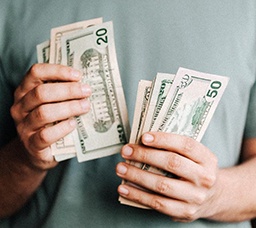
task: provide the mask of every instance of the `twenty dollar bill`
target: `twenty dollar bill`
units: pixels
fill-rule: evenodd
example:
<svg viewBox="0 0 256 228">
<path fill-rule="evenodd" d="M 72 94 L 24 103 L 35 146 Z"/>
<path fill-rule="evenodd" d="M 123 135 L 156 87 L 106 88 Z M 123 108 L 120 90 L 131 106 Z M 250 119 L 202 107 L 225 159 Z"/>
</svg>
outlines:
<svg viewBox="0 0 256 228">
<path fill-rule="evenodd" d="M 74 136 L 77 153 L 77 157 L 79 162 L 118 153 L 123 145 L 128 141 L 129 131 L 129 127 L 127 111 L 125 99 L 118 67 L 114 42 L 114 35 L 112 22 L 105 23 L 84 29 L 78 31 L 62 37 L 62 64 L 78 69 L 83 73 L 81 83 L 85 83 L 90 85 L 92 90 L 92 94 L 90 98 L 91 106 L 91 111 L 87 114 L 76 117 L 77 123 L 77 135 L 74 131 Z"/>
</svg>

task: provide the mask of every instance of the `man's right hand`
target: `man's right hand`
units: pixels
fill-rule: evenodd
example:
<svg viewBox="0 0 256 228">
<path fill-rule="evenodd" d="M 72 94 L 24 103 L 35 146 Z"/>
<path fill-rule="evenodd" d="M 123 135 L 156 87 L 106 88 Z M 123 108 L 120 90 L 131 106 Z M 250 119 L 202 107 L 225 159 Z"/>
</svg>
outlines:
<svg viewBox="0 0 256 228">
<path fill-rule="evenodd" d="M 35 64 L 30 69 L 25 76 L 23 80 L 16 90 L 14 98 L 14 103 L 11 109 L 11 114 L 16 124 L 18 134 L 27 152 L 31 165 L 39 169 L 46 170 L 55 166 L 57 163 L 52 155 L 50 145 L 74 130 L 76 123 L 73 117 L 79 115 L 89 112 L 90 106 L 88 99 L 91 93 L 90 87 L 79 82 L 81 78 L 81 72 L 65 66 L 50 64 Z"/>
</svg>

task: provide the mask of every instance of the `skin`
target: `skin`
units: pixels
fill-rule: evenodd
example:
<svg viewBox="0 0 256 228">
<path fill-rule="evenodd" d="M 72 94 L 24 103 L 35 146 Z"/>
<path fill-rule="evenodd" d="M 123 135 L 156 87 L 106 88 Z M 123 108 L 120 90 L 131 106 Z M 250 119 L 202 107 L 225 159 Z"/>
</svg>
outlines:
<svg viewBox="0 0 256 228">
<path fill-rule="evenodd" d="M 150 193 L 146 192 L 125 184 L 119 186 L 118 191 L 121 196 L 149 207 L 168 215 L 175 221 L 188 222 L 201 218 L 233 222 L 247 220 L 256 216 L 256 193 L 255 189 L 256 167 L 256 139 L 245 139 L 241 152 L 243 161 L 240 165 L 225 169 L 219 169 L 216 157 L 208 148 L 192 139 L 182 136 L 157 132 L 151 132 L 143 135 L 141 145 L 128 144 L 124 146 L 121 153 L 124 159 L 145 163 L 178 175 L 179 179 L 169 178 L 144 171 L 124 162 L 118 163 L 116 170 L 119 177 L 148 189 Z M 0 150 L 0 184 L 0 194 L 1 198 L 0 205 L 0 218 L 8 217 L 16 212 L 27 202 L 43 181 L 48 170 L 58 165 L 51 154 L 50 145 L 60 138 L 71 132 L 76 127 L 73 117 L 88 112 L 90 106 L 87 99 L 91 93 L 90 88 L 79 83 L 81 77 L 80 73 L 68 67 L 50 64 L 35 64 L 27 73 L 15 93 L 15 100 L 11 110 L 11 114 L 16 124 L 17 130 L 19 136 Z"/>
<path fill-rule="evenodd" d="M 122 178 L 138 185 L 150 191 L 146 192 L 133 186 L 127 184 L 123 184 L 118 187 L 118 191 L 121 196 L 132 201 L 136 202 L 168 215 L 175 221 L 186 222 L 191 222 L 197 219 L 202 218 L 225 222 L 237 222 L 251 219 L 255 217 L 256 213 L 256 191 L 252 190 L 256 187 L 255 179 L 256 175 L 256 139 L 245 139 L 242 151 L 243 162 L 240 165 L 225 169 L 218 168 L 218 164 L 216 156 L 206 147 L 193 139 L 178 135 L 170 134 L 159 132 L 152 132 L 142 135 L 142 145 L 138 145 L 130 144 L 123 147 L 121 154 L 124 159 L 148 164 L 161 169 L 175 174 L 181 178 L 170 178 L 144 171 L 129 164 L 124 162 L 118 164 L 116 168 L 117 175 Z"/>
<path fill-rule="evenodd" d="M 15 122 L 17 130 L 19 136 L 0 150 L 1 155 L 0 160 L 0 184 L 0 194 L 1 198 L 0 205 L 0 218 L 8 217 L 20 209 L 37 189 L 45 177 L 48 170 L 58 165 L 51 153 L 50 145 L 62 137 L 63 137 L 75 129 L 76 123 L 73 117 L 88 112 L 90 107 L 89 101 L 87 99 L 91 92 L 87 84 L 83 86 L 79 81 L 81 77 L 81 73 L 71 68 L 63 66 L 50 64 L 34 64 L 25 76 L 23 80 L 16 90 L 14 96 L 14 103 L 11 109 L 11 114 Z M 53 125 L 54 121 L 58 123 Z"/>
</svg>

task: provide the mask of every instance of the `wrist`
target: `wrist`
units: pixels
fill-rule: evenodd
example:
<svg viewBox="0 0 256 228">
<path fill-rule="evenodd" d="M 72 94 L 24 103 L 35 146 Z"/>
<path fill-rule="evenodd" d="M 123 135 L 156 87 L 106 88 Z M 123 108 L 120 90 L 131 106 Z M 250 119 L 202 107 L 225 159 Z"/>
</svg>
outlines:
<svg viewBox="0 0 256 228">
<path fill-rule="evenodd" d="M 42 151 L 32 152 L 28 151 L 22 142 L 19 138 L 16 138 L 14 143 L 16 144 L 19 149 L 19 157 L 17 157 L 17 151 L 15 157 L 21 161 L 29 169 L 33 171 L 34 172 L 38 172 L 38 173 L 42 172 L 46 172 L 50 169 L 54 168 L 58 163 L 54 158 L 51 152 L 50 148 L 47 148 Z"/>
<path fill-rule="evenodd" d="M 48 171 L 37 168 L 33 165 L 28 158 L 27 153 L 21 145 L 21 143 L 18 138 L 16 138 L 1 149 L 0 164 L 1 172 L 0 178 L 0 182 L 3 183 L 0 187 L 0 194 L 1 198 L 0 207 L 0 218 L 4 218 L 12 215 L 16 212 L 29 200 L 32 195 L 38 188 L 41 184 L 45 177 Z"/>
</svg>

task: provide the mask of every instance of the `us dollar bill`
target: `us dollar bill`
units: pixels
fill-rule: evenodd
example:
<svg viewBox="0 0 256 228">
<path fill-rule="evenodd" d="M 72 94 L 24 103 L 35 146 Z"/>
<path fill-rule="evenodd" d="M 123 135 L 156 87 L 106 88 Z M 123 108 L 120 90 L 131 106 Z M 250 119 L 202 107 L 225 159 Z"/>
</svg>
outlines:
<svg viewBox="0 0 256 228">
<path fill-rule="evenodd" d="M 89 99 L 91 104 L 91 111 L 87 114 L 76 117 L 77 123 L 77 133 L 79 137 L 74 136 L 77 153 L 77 157 L 79 162 L 106 156 L 120 152 L 121 147 L 128 142 L 130 130 L 128 120 L 128 116 L 125 99 L 118 67 L 114 42 L 113 22 L 108 22 L 91 27 L 63 36 L 61 41 L 62 57 L 61 63 L 79 70 L 83 73 L 81 83 L 85 83 L 91 86 L 92 90 L 92 94 Z"/>
<path fill-rule="evenodd" d="M 138 85 L 137 96 L 135 105 L 135 109 L 134 113 L 132 129 L 131 128 L 131 133 L 129 142 L 132 143 L 138 143 L 138 141 L 140 138 L 141 133 L 145 120 L 148 107 L 148 104 L 150 97 L 152 86 L 152 82 L 147 80 L 141 80 Z"/>
<path fill-rule="evenodd" d="M 102 18 L 98 18 L 94 19 L 83 21 L 78 22 L 62 26 L 51 29 L 51 38 L 50 47 L 51 45 L 50 54 L 50 58 L 49 62 L 51 63 L 60 64 L 61 62 L 62 55 L 61 44 L 61 37 L 66 35 L 77 31 L 88 27 L 93 26 L 97 24 L 101 24 L 102 22 Z"/>
<path fill-rule="evenodd" d="M 167 94 L 161 109 L 156 118 L 151 121 L 150 127 L 145 129 L 145 132 L 149 130 L 154 131 L 158 131 L 170 133 L 174 133 L 187 136 L 199 141 L 201 140 L 219 103 L 228 83 L 229 79 L 230 78 L 222 76 L 209 74 L 183 68 L 179 68 L 174 80 Z M 174 177 L 172 174 L 165 171 L 146 164 L 138 163 L 134 163 L 133 165 L 156 174 L 170 177 Z M 121 203 L 136 207 L 147 208 L 142 205 L 130 201 L 125 199 L 120 199 Z M 153 99 L 155 95 L 151 94 Z M 157 102 L 155 104 L 157 107 Z"/>
<path fill-rule="evenodd" d="M 133 122 L 131 132 L 129 143 L 139 143 L 139 140 L 141 133 L 144 121 L 145 121 L 148 105 L 148 104 L 150 97 L 152 86 L 152 81 L 144 80 L 140 80 L 138 85 L 135 105 L 135 109 L 133 118 Z M 120 203 L 136 207 L 146 208 L 146 207 L 124 198 L 120 195 L 119 198 Z M 136 165 L 135 162 L 126 160 L 128 161 L 125 162 L 132 164 L 132 165 Z M 124 183 L 132 185 L 133 184 L 124 180 L 121 182 Z M 135 186 L 138 187 L 140 186 Z"/>
<path fill-rule="evenodd" d="M 169 97 L 169 102 L 165 102 L 159 114 L 159 118 L 157 119 L 152 127 L 152 131 L 170 132 L 188 136 L 198 141 L 201 140 L 209 124 L 229 81 L 230 78 L 222 76 L 205 73 L 183 68 L 179 68 L 174 82 L 166 97 Z"/>
<path fill-rule="evenodd" d="M 102 18 L 97 18 L 89 20 L 83 21 L 82 21 L 62 26 L 51 29 L 50 49 L 49 58 L 49 63 L 60 64 L 61 64 L 62 53 L 61 46 L 61 38 L 66 35 L 91 26 L 102 23 Z M 52 152 L 52 153 L 55 157 L 55 160 L 60 161 L 66 160 L 76 156 L 76 152 L 75 143 L 73 137 L 77 137 L 75 133 L 71 133 L 60 139 L 54 144 L 51 146 Z"/>
<path fill-rule="evenodd" d="M 143 133 L 150 131 L 160 112 L 163 106 L 173 82 L 175 75 L 173 74 L 158 73 L 156 77 L 154 78 L 153 83 L 146 81 L 141 85 L 138 86 L 138 93 L 136 103 L 136 107 L 141 103 L 143 104 L 139 110 L 139 108 L 135 109 L 136 114 L 133 120 L 136 124 L 136 117 L 140 116 L 139 120 L 139 124 L 137 127 L 133 123 L 132 130 L 130 139 L 136 138 L 132 141 L 130 140 L 130 143 L 141 144 L 140 140 Z M 143 164 L 136 162 L 129 162 L 138 167 L 142 168 Z M 141 97 L 141 95 L 144 91 L 144 93 Z M 149 86 L 146 85 L 151 85 Z"/>
<path fill-rule="evenodd" d="M 152 82 L 143 80 L 139 82 L 137 96 L 132 128 L 131 133 L 130 139 L 130 143 L 140 144 L 140 139 L 142 134 L 148 131 L 150 131 L 153 124 L 157 118 L 160 111 L 167 97 L 168 92 L 172 84 L 175 77 L 175 74 L 158 73 Z M 119 199 L 120 203 L 140 208 L 149 209 L 149 208 L 124 198 L 120 196 Z M 136 162 L 130 161 L 125 161 L 139 168 L 143 168 L 144 164 Z M 142 188 L 129 182 L 123 180 L 122 182 L 133 186 L 138 188 Z"/>
<path fill-rule="evenodd" d="M 199 72 L 183 68 L 179 68 L 174 82 L 167 96 L 170 100 L 169 102 L 165 102 L 159 114 L 159 117 L 152 126 L 151 131 L 159 131 L 169 133 L 173 133 L 188 136 L 200 142 L 209 124 L 229 81 L 228 77 Z M 159 174 L 172 176 L 172 174 L 148 165 L 147 164 L 143 164 L 141 169 L 150 171 Z"/>
<path fill-rule="evenodd" d="M 48 41 L 45 41 L 37 45 L 37 57 L 38 63 L 49 63 L 50 51 L 50 40 L 46 40 Z"/>
<path fill-rule="evenodd" d="M 51 148 L 52 154 L 55 158 L 56 161 L 61 161 L 66 160 L 72 158 L 76 156 L 76 151 L 72 134 L 68 134 L 65 138 L 65 141 L 64 138 L 62 138 L 55 143 L 51 145 Z M 48 41 L 42 42 L 43 43 L 37 45 L 37 55 L 38 63 L 49 63 L 50 53 L 50 40 L 46 40 Z"/>
<path fill-rule="evenodd" d="M 167 96 L 170 89 L 174 80 L 175 76 L 174 74 L 160 73 L 158 73 L 153 82 L 153 86 L 152 91 L 150 95 L 149 102 L 148 106 L 145 120 L 143 124 L 143 128 L 141 133 L 138 137 L 140 138 L 142 134 L 148 131 L 150 131 L 155 122 L 158 118 L 160 112 L 163 106 L 165 101 L 168 97 Z"/>
</svg>

